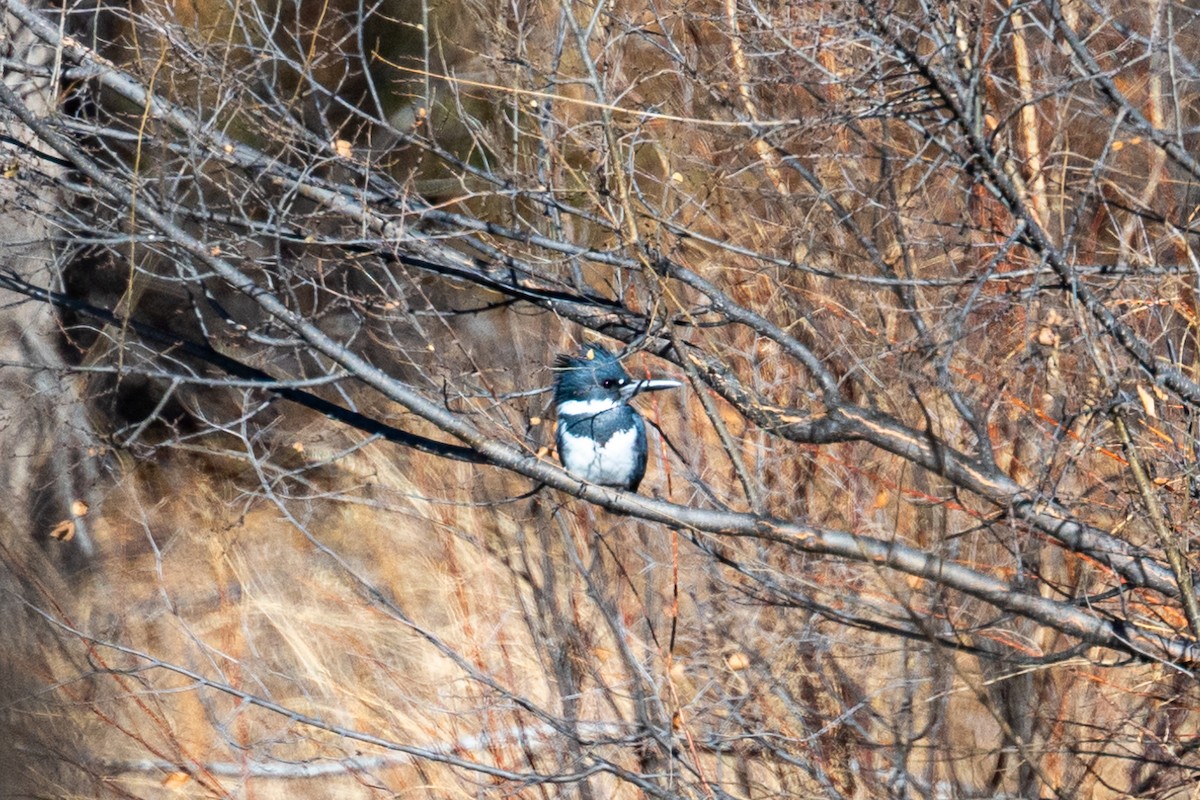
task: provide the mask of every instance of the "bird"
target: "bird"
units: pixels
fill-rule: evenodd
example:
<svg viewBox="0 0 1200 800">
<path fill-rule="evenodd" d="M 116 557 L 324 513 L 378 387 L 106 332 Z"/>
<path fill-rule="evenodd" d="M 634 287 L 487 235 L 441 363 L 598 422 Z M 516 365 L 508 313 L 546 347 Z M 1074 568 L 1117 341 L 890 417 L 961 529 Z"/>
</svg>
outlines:
<svg viewBox="0 0 1200 800">
<path fill-rule="evenodd" d="M 680 382 L 666 379 L 634 380 L 623 368 L 614 354 L 597 345 L 587 345 L 578 356 L 560 354 L 555 361 L 554 399 L 557 421 L 556 445 L 560 461 L 568 472 L 587 482 L 636 492 L 645 473 L 647 454 L 645 423 L 641 415 L 628 402 L 642 392 L 665 390 L 682 386 Z"/>
</svg>

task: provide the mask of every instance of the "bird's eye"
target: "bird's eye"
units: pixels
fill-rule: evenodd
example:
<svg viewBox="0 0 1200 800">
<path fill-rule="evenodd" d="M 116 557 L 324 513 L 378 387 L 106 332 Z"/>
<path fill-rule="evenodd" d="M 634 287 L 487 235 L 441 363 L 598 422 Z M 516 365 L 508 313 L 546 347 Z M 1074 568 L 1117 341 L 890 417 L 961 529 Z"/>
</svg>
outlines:
<svg viewBox="0 0 1200 800">
<path fill-rule="evenodd" d="M 603 380 L 601 384 L 603 388 L 609 389 L 613 388 L 618 385 L 619 381 L 615 379 L 609 378 Z"/>
</svg>

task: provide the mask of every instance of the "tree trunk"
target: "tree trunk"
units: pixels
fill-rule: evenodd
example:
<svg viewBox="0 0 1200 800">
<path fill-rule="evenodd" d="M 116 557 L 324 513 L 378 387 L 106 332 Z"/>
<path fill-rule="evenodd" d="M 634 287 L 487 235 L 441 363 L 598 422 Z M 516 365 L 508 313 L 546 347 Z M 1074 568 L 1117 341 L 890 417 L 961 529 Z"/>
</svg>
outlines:
<svg viewBox="0 0 1200 800">
<path fill-rule="evenodd" d="M 82 380 L 67 374 L 57 313 L 47 305 L 5 293 L 0 298 L 7 305 L 0 319 L 0 453 L 0 481 L 5 497 L 4 511 L 13 527 L 54 549 L 62 564 L 79 568 L 97 549 L 85 520 L 98 481 L 97 446 L 82 398 Z M 64 198 L 56 183 L 64 168 L 44 156 L 48 149 L 24 125 L 7 114 L 0 114 L 0 168 L 0 265 L 37 284 L 52 287 L 61 284 L 61 267 L 55 248 L 56 216 Z M 5 84 L 23 97 L 33 111 L 43 116 L 52 112 L 56 94 L 55 53 L 6 13 L 0 33 L 0 51 L 10 62 L 34 65 L 29 72 L 8 67 L 3 77 Z"/>
</svg>

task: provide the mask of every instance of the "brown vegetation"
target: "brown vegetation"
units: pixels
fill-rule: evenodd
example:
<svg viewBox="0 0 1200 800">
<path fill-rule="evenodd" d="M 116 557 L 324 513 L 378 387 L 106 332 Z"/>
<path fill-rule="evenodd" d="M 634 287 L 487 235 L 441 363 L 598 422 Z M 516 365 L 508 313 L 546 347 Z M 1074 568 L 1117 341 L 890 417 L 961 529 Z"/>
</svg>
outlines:
<svg viewBox="0 0 1200 800">
<path fill-rule="evenodd" d="M 13 746 L 0 755 L 0 788 L 15 796 L 320 798 L 433 797 L 1191 797 L 1198 776 L 1196 690 L 1200 621 L 1190 544 L 1197 489 L 1197 259 L 1194 249 L 1197 15 L 1173 4 L 1032 3 L 552 3 L 143 2 L 50 7 L 0 0 L 5 16 L 0 262 L 3 399 L 6 506 L 0 529 L 5 646 L 0 665 L 0 714 Z M 555 353 L 592 341 L 630 345 L 629 372 L 673 375 L 690 388 L 637 401 L 659 431 L 639 496 L 582 484 L 554 466 L 549 366 Z"/>
</svg>

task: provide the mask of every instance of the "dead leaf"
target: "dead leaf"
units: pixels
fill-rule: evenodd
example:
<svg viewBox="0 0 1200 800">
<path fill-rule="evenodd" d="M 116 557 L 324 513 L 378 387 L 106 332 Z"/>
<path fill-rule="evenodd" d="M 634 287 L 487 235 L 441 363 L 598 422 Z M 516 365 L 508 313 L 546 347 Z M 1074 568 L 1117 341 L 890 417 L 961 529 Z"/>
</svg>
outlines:
<svg viewBox="0 0 1200 800">
<path fill-rule="evenodd" d="M 1143 384 L 1139 383 L 1135 387 L 1140 401 L 1147 416 L 1151 418 L 1157 418 L 1155 399 L 1153 394 Z"/>
<path fill-rule="evenodd" d="M 179 789 L 191 781 L 191 777 L 187 773 L 180 771 L 176 771 L 168 774 L 163 780 L 161 785 L 165 788 L 170 789 Z"/>
<path fill-rule="evenodd" d="M 1036 341 L 1041 345 L 1049 347 L 1057 346 L 1060 341 L 1059 335 L 1049 326 L 1042 326 L 1036 335 Z"/>
<path fill-rule="evenodd" d="M 63 520 L 56 525 L 50 532 L 50 536 L 57 540 L 68 542 L 74 538 L 76 531 L 76 527 L 74 522 L 70 520 Z"/>
</svg>

